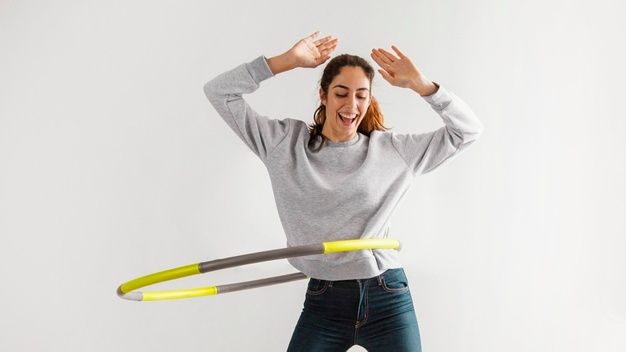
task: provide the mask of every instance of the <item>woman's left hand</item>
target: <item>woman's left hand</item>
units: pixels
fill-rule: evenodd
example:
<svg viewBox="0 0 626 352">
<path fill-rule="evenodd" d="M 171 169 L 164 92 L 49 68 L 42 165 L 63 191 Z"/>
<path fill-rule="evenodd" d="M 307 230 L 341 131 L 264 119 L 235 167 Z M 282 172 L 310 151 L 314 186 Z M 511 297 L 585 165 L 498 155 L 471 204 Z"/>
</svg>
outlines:
<svg viewBox="0 0 626 352">
<path fill-rule="evenodd" d="M 372 49 L 371 56 L 377 64 L 381 67 L 378 71 L 383 77 L 387 81 L 394 86 L 405 88 L 409 88 L 415 91 L 422 96 L 430 95 L 437 91 L 438 86 L 426 78 L 407 56 L 402 53 L 398 48 L 392 45 L 392 49 L 397 53 L 398 57 L 383 49 Z"/>
</svg>

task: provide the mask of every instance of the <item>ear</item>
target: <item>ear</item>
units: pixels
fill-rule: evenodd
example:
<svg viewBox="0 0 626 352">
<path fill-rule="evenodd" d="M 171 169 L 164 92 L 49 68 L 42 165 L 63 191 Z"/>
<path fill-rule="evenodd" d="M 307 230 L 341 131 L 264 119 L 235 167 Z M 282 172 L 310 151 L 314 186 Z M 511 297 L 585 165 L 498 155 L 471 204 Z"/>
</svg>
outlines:
<svg viewBox="0 0 626 352">
<path fill-rule="evenodd" d="M 319 90 L 319 93 L 320 99 L 323 105 L 326 105 L 326 101 L 323 90 L 322 89 L 321 87 Z"/>
</svg>

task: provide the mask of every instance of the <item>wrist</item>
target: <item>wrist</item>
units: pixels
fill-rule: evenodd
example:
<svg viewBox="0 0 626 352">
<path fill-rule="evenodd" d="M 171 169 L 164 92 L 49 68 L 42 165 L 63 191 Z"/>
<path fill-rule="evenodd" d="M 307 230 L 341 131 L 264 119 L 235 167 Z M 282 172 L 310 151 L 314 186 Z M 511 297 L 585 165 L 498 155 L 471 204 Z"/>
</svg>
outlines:
<svg viewBox="0 0 626 352">
<path fill-rule="evenodd" d="M 271 70 L 274 75 L 283 72 L 293 69 L 297 67 L 297 63 L 289 52 L 286 52 L 279 55 L 271 57 L 267 61 L 269 66 Z"/>
<path fill-rule="evenodd" d="M 414 83 L 410 88 L 417 93 L 422 97 L 431 95 L 437 92 L 439 88 L 439 85 L 431 81 L 427 80 L 422 80 L 422 81 Z"/>
</svg>

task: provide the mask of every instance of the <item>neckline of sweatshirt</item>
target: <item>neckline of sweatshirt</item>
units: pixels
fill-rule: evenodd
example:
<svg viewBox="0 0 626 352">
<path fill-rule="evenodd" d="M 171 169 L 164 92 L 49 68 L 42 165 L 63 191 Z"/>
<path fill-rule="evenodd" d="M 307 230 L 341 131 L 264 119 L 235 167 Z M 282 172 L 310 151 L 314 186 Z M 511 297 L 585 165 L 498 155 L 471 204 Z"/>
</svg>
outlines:
<svg viewBox="0 0 626 352">
<path fill-rule="evenodd" d="M 353 138 L 352 136 L 352 139 L 345 141 L 341 141 L 335 142 L 329 139 L 326 139 L 324 143 L 326 147 L 330 147 L 334 148 L 341 147 L 348 147 L 357 144 L 362 138 L 361 133 L 357 132 Z"/>
</svg>

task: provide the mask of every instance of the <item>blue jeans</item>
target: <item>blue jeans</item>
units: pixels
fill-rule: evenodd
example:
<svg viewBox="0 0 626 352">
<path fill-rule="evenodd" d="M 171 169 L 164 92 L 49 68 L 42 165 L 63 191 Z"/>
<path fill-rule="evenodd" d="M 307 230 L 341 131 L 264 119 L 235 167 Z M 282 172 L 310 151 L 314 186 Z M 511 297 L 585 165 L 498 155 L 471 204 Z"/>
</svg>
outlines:
<svg viewBox="0 0 626 352">
<path fill-rule="evenodd" d="M 386 270 L 383 274 L 367 279 L 329 281 L 310 278 L 305 296 L 304 307 L 295 328 L 287 352 L 304 351 L 308 352 L 317 351 L 345 351 L 356 344 L 362 346 L 370 352 L 387 351 L 400 352 L 404 351 L 421 352 L 421 344 L 418 325 L 407 278 L 402 268 Z"/>
</svg>

